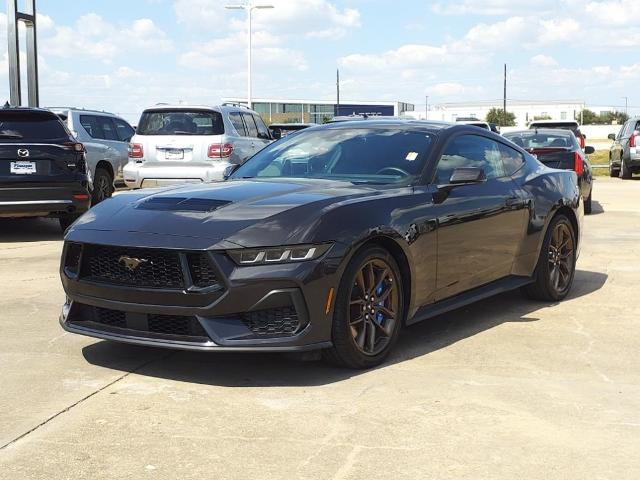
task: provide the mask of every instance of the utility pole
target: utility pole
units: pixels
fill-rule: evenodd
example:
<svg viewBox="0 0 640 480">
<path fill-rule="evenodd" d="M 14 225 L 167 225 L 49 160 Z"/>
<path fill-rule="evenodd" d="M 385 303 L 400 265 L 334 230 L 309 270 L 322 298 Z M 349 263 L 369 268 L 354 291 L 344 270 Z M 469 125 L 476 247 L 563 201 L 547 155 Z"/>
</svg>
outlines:
<svg viewBox="0 0 640 480">
<path fill-rule="evenodd" d="M 340 82 L 339 69 L 337 69 L 336 74 L 336 92 L 337 96 L 336 100 L 336 116 L 339 116 L 340 102 Z"/>
<path fill-rule="evenodd" d="M 425 111 L 425 120 L 428 120 L 428 103 L 429 97 L 427 94 L 426 98 Z"/>
<path fill-rule="evenodd" d="M 507 97 L 507 66 L 505 62 L 504 67 L 504 82 L 503 103 L 503 123 L 507 124 L 506 123 L 507 114 L 506 116 L 507 109 L 506 111 Z"/>
<path fill-rule="evenodd" d="M 225 9 L 244 10 L 247 12 L 247 21 L 248 25 L 247 32 L 248 39 L 247 58 L 247 71 L 248 75 L 247 88 L 247 104 L 248 108 L 252 109 L 252 33 L 252 11 L 255 9 L 270 9 L 275 8 L 271 5 L 255 5 L 249 0 L 245 4 L 233 5 L 226 5 Z"/>
<path fill-rule="evenodd" d="M 625 115 L 629 116 L 628 115 L 628 96 L 623 96 L 625 97 L 621 97 L 625 99 Z"/>
</svg>

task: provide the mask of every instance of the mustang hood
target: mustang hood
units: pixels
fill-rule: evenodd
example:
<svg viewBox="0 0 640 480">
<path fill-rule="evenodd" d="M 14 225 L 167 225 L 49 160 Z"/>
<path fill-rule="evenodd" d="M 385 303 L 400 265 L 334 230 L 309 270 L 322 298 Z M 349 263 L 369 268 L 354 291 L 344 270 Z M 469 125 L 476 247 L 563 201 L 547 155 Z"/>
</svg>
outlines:
<svg viewBox="0 0 640 480">
<path fill-rule="evenodd" d="M 307 236 L 323 212 L 341 203 L 365 197 L 382 195 L 380 191 L 369 186 L 357 186 L 350 183 L 321 180 L 279 180 L 275 181 L 261 180 L 244 180 L 129 192 L 118 195 L 94 207 L 76 223 L 69 234 L 70 239 L 83 237 L 82 232 L 105 232 L 121 232 L 168 236 L 192 237 L 207 240 L 209 245 L 222 240 L 241 246 L 264 246 L 311 241 Z M 111 243 L 113 235 L 106 235 Z"/>
</svg>

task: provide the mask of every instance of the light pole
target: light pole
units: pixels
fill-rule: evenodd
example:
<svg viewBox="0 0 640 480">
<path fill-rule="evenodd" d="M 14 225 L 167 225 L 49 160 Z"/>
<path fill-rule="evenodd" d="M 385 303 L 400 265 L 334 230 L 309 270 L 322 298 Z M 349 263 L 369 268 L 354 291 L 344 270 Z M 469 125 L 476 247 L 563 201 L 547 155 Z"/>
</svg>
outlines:
<svg viewBox="0 0 640 480">
<path fill-rule="evenodd" d="M 428 120 L 428 103 L 429 97 L 427 94 L 426 98 L 425 111 L 425 120 Z"/>
<path fill-rule="evenodd" d="M 625 115 L 628 115 L 628 96 L 622 96 L 624 97 L 620 97 L 625 99 Z"/>
<path fill-rule="evenodd" d="M 251 75 L 252 65 L 252 11 L 255 9 L 266 9 L 275 8 L 271 5 L 253 5 L 251 1 L 247 0 L 246 4 L 230 5 L 225 6 L 226 9 L 242 10 L 246 10 L 247 14 L 248 27 L 247 30 L 248 41 L 247 52 L 247 65 L 248 63 L 247 71 L 248 75 L 247 96 L 247 104 L 250 109 L 252 108 L 252 79 Z"/>
</svg>

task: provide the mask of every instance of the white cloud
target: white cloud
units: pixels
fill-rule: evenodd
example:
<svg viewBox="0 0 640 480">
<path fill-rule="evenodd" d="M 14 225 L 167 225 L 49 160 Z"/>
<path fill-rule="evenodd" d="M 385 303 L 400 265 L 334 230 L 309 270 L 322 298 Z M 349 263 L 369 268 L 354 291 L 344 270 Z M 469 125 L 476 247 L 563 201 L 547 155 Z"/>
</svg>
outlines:
<svg viewBox="0 0 640 480">
<path fill-rule="evenodd" d="M 548 67 L 557 66 L 558 63 L 553 57 L 541 54 L 539 54 L 531 58 L 530 63 L 533 65 L 541 67 Z"/>
</svg>

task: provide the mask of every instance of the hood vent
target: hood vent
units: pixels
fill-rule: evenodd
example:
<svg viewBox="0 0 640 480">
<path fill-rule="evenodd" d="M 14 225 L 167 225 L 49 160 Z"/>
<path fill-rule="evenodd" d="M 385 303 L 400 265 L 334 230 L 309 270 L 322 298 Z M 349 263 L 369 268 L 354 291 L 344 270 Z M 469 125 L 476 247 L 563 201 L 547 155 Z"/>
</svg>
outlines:
<svg viewBox="0 0 640 480">
<path fill-rule="evenodd" d="M 211 212 L 220 208 L 230 203 L 229 201 L 201 198 L 157 197 L 152 197 L 139 204 L 136 208 L 145 210 L 168 211 L 181 211 L 204 212 Z"/>
</svg>

